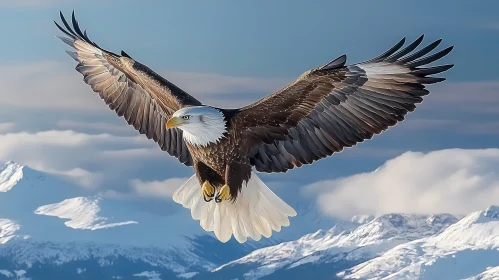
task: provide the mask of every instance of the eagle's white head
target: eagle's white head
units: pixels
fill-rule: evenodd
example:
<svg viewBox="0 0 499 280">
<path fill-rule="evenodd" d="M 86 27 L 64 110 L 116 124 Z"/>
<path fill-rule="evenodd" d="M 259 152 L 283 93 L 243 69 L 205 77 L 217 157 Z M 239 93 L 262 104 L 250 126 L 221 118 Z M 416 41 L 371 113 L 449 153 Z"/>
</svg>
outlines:
<svg viewBox="0 0 499 280">
<path fill-rule="evenodd" d="M 226 122 L 223 113 L 217 109 L 206 106 L 194 106 L 180 109 L 173 114 L 171 118 L 167 121 L 166 128 L 172 128 L 176 127 L 183 130 L 183 136 L 184 140 L 194 145 L 206 147 L 209 143 L 217 143 L 224 135 L 227 131 L 226 126 Z"/>
</svg>

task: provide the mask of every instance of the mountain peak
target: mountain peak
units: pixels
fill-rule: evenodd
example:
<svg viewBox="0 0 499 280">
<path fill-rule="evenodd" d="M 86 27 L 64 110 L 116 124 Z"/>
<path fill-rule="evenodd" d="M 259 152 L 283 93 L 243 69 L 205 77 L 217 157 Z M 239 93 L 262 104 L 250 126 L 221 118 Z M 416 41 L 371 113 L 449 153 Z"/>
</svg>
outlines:
<svg viewBox="0 0 499 280">
<path fill-rule="evenodd" d="M 367 223 L 371 221 L 376 217 L 372 215 L 354 215 L 350 220 L 350 222 L 358 224 L 363 224 Z"/>
<path fill-rule="evenodd" d="M 462 218 L 457 224 L 463 226 L 463 227 L 467 227 L 471 226 L 475 224 L 484 224 L 488 223 L 492 221 L 498 221 L 499 219 L 499 206 L 491 205 L 493 206 L 491 206 L 484 210 L 471 213 Z"/>
<path fill-rule="evenodd" d="M 425 216 L 418 215 L 414 215 L 398 214 L 393 213 L 391 214 L 386 214 L 379 216 L 375 218 L 370 222 L 364 225 L 367 227 L 373 228 L 377 228 L 377 232 L 388 231 L 395 228 L 398 229 L 402 229 L 413 228 L 422 223 L 428 218 Z"/>
<path fill-rule="evenodd" d="M 408 241 L 417 239 L 423 236 L 430 236 L 440 232 L 457 220 L 448 214 L 431 216 L 406 214 L 393 214 L 387 214 L 379 216 L 367 223 L 359 226 L 354 230 L 346 235 L 341 237 L 342 241 L 338 243 L 344 246 L 352 246 L 350 245 L 363 246 L 373 244 L 380 244 L 380 243 L 404 240 Z"/>
<path fill-rule="evenodd" d="M 496 279 L 497 269 L 479 274 L 485 270 L 498 266 L 499 252 L 499 207 L 491 205 L 488 209 L 471 213 L 455 223 L 437 233 L 426 238 L 419 237 L 418 239 L 393 248 L 380 256 L 341 272 L 341 278 L 346 279 Z M 453 216 L 445 214 L 428 217 L 427 223 L 437 226 L 456 220 Z M 449 269 L 449 267 L 454 267 L 462 269 Z M 478 276 L 471 278 L 474 274 Z"/>
<path fill-rule="evenodd" d="M 6 192 L 10 190 L 22 179 L 23 175 L 23 170 L 24 166 L 12 161 L 8 161 L 1 167 L 0 168 L 0 192 Z"/>
<path fill-rule="evenodd" d="M 24 166 L 14 161 L 9 161 L 5 162 L 0 170 L 2 170 L 12 168 L 23 168 Z"/>
<path fill-rule="evenodd" d="M 413 228 L 421 226 L 421 224 L 425 224 L 431 227 L 446 227 L 457 222 L 459 220 L 451 214 L 439 214 L 427 216 L 428 215 L 406 214 L 391 213 L 383 215 L 377 217 L 372 220 L 373 223 L 381 225 L 385 227 L 408 228 Z"/>
<path fill-rule="evenodd" d="M 396 214 L 392 213 L 394 214 L 386 214 L 373 219 L 379 222 L 387 223 L 394 226 L 401 227 L 411 222 L 409 221 L 415 218 L 420 218 L 416 216 L 412 217 L 407 217 L 406 215 L 400 214 Z"/>
<path fill-rule="evenodd" d="M 430 225 L 443 225 L 441 224 L 450 225 L 455 223 L 459 220 L 456 217 L 450 214 L 439 214 L 437 215 L 431 215 L 431 216 L 427 218 L 426 222 Z"/>
<path fill-rule="evenodd" d="M 494 219 L 498 219 L 499 221 L 499 206 L 492 205 L 484 211 L 483 215 L 486 217 Z"/>
</svg>

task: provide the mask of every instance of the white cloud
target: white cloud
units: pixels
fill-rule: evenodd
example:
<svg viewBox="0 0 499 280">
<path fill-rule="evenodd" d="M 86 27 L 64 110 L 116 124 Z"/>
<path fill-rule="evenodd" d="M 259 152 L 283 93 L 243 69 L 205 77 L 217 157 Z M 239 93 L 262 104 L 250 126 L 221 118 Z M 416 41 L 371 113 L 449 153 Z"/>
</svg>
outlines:
<svg viewBox="0 0 499 280">
<path fill-rule="evenodd" d="M 46 61 L 26 64 L 0 65 L 0 87 L 4 90 L 0 91 L 0 106 L 13 108 L 64 109 L 93 113 L 97 111 L 114 115 L 94 91 L 83 82 L 81 74 L 74 70 L 75 63 L 68 57 L 64 62 Z M 237 107 L 252 103 L 261 97 L 268 95 L 293 81 L 296 77 L 282 78 L 260 78 L 227 76 L 211 73 L 181 72 L 169 70 L 159 72 L 166 78 L 198 99 L 203 103 L 223 107 Z M 431 93 L 418 108 L 440 113 L 444 112 L 463 112 L 495 113 L 499 112 L 499 81 L 481 81 L 479 82 L 465 82 L 443 83 L 435 85 L 430 88 Z M 74 129 L 80 128 L 111 132 L 125 132 L 128 127 L 125 123 L 118 125 L 102 122 L 90 123 L 74 120 L 62 120 L 58 123 L 58 127 Z M 468 126 L 474 133 L 473 125 L 478 124 L 471 119 Z M 486 127 L 482 129 L 477 133 L 491 131 Z M 433 126 L 445 124 L 433 122 Z"/>
<path fill-rule="evenodd" d="M 116 136 L 109 134 L 88 134 L 71 131 L 63 131 L 53 130 L 34 133 L 23 132 L 0 134 L 0 161 L 12 160 L 27 165 L 32 168 L 61 176 L 74 181 L 87 188 L 94 188 L 99 186 L 103 179 L 112 179 L 112 175 L 120 174 L 136 167 L 139 162 L 155 154 L 151 150 L 155 147 L 157 153 L 164 155 L 152 140 L 139 136 Z M 95 170 L 89 170 L 83 166 L 93 165 Z M 119 165 L 115 164 L 118 158 Z M 131 149 L 134 153 L 128 153 Z"/>
<path fill-rule="evenodd" d="M 482 134 L 495 135 L 499 134 L 499 122 L 497 121 L 466 120 L 454 119 L 433 119 L 417 118 L 415 119 L 407 119 L 403 124 L 397 128 L 398 133 L 407 133 L 408 131 L 423 130 L 427 131 L 431 130 L 444 131 L 450 131 L 465 134 Z"/>
<path fill-rule="evenodd" d="M 454 112 L 470 112 L 491 113 L 495 113 L 499 112 L 499 81 L 480 81 L 478 82 L 464 82 L 444 83 L 436 84 L 430 88 L 430 95 L 425 98 L 425 103 L 418 107 L 424 107 L 441 110 L 448 110 Z"/>
<path fill-rule="evenodd" d="M 230 94 L 261 92 L 266 92 L 269 94 L 283 87 L 288 83 L 292 82 L 297 77 L 285 79 L 281 78 L 261 78 L 243 77 L 227 76 L 216 74 L 208 73 L 165 71 L 162 75 L 166 78 L 193 95 Z"/>
<path fill-rule="evenodd" d="M 136 193 L 141 196 L 146 197 L 151 197 L 170 198 L 173 194 L 188 178 L 171 178 L 161 181 L 143 181 L 135 179 L 130 182 L 130 184 Z"/>
<path fill-rule="evenodd" d="M 70 180 L 77 183 L 79 185 L 84 187 L 88 189 L 94 189 L 100 186 L 103 178 L 103 174 L 96 172 L 90 172 L 87 170 L 80 168 L 75 168 L 68 170 L 54 170 L 48 169 L 41 167 L 39 170 L 49 173 L 59 175 L 62 177 Z"/>
<path fill-rule="evenodd" d="M 14 123 L 10 122 L 8 123 L 0 123 L 0 133 L 10 131 L 15 125 Z"/>
<path fill-rule="evenodd" d="M 499 149 L 466 150 L 462 149 L 449 149 L 431 152 L 426 154 L 418 152 L 407 152 L 387 162 L 376 170 L 369 173 L 363 173 L 339 179 L 317 182 L 304 188 L 303 191 L 308 195 L 312 194 L 317 195 L 317 200 L 322 210 L 329 215 L 345 218 L 358 214 L 381 214 L 397 212 L 425 214 L 440 213 L 445 212 L 459 215 L 482 209 L 499 201 Z"/>
<path fill-rule="evenodd" d="M 64 129 L 70 129 L 72 130 L 78 128 L 89 129 L 106 132 L 107 133 L 129 133 L 135 131 L 133 127 L 129 125 L 123 120 L 122 124 L 117 125 L 113 123 L 99 122 L 88 122 L 68 120 L 62 120 L 57 122 L 57 126 Z"/>
<path fill-rule="evenodd" d="M 45 131 L 33 133 L 24 132 L 14 133 L 0 134 L 0 143 L 5 144 L 0 147 L 0 156 L 3 152 L 7 152 L 7 148 L 3 146 L 11 144 L 20 145 L 45 144 L 51 145 L 72 147 L 79 146 L 91 143 L 97 143 L 130 144 L 140 144 L 144 145 L 152 143 L 148 139 L 142 136 L 116 136 L 109 134 L 89 134 L 81 133 L 69 130 L 52 130 L 48 131 Z"/>
<path fill-rule="evenodd" d="M 121 159 L 135 157 L 149 157 L 147 158 L 154 157 L 164 157 L 166 156 L 165 152 L 161 151 L 159 147 L 154 147 L 152 148 L 139 148 L 131 149 L 113 150 L 103 151 L 102 150 L 101 155 L 115 159 Z"/>
<path fill-rule="evenodd" d="M 30 108 L 44 108 L 49 109 L 53 108 L 89 111 L 105 111 L 109 109 L 93 90 L 82 81 L 82 75 L 74 70 L 75 64 L 68 56 L 67 62 L 46 61 L 21 65 L 0 65 L 0 86 L 2 90 L 0 94 L 0 105 Z M 163 71 L 163 76 L 201 101 L 201 102 L 218 106 L 213 103 L 226 103 L 217 95 L 262 92 L 269 94 L 283 86 L 292 79 L 255 78 L 226 76 L 209 73 Z M 78 123 L 70 123 L 64 121 L 59 124 L 63 126 L 73 125 L 80 126 L 86 124 Z M 102 124 L 96 125 L 104 128 Z"/>
<path fill-rule="evenodd" d="M 0 74 L 3 78 L 0 81 L 0 86 L 2 90 L 0 93 L 0 105 L 30 108 L 58 108 L 82 110 L 105 110 L 107 107 L 100 99 L 82 80 L 82 76 L 74 70 L 74 66 L 71 63 L 65 64 L 50 61 L 21 65 L 8 65 L 2 64 L 0 67 Z"/>
</svg>

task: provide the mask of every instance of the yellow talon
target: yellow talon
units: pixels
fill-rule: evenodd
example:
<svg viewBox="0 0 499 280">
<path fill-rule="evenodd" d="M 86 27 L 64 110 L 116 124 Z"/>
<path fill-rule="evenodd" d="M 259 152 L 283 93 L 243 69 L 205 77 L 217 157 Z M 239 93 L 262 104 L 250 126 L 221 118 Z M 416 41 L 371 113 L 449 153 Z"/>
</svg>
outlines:
<svg viewBox="0 0 499 280">
<path fill-rule="evenodd" d="M 230 187 L 228 185 L 224 185 L 220 190 L 218 194 L 215 199 L 216 202 L 219 203 L 230 198 Z"/>
<path fill-rule="evenodd" d="M 211 201 L 213 199 L 215 192 L 215 188 L 207 181 L 205 181 L 202 186 L 202 193 L 204 197 L 204 200 L 207 202 Z"/>
</svg>

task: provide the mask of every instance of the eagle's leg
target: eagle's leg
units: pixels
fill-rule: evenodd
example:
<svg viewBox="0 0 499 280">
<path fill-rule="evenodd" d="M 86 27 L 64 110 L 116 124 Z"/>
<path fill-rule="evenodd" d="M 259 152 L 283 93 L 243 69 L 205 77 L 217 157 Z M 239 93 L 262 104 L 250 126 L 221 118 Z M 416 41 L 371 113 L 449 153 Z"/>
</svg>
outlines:
<svg viewBox="0 0 499 280">
<path fill-rule="evenodd" d="M 213 198 L 215 194 L 215 188 L 209 183 L 211 182 L 205 181 L 202 186 L 202 194 L 203 192 L 204 199 L 206 202 L 210 202 Z"/>
<path fill-rule="evenodd" d="M 226 164 L 225 175 L 225 183 L 218 193 L 214 200 L 219 203 L 225 200 L 229 200 L 230 199 L 234 201 L 242 187 L 244 181 L 248 181 L 251 175 L 251 165 L 238 162 L 234 161 L 227 165 Z"/>
<path fill-rule="evenodd" d="M 233 177 L 234 172 L 237 171 L 237 167 L 232 164 L 228 164 L 227 166 L 226 164 L 225 175 L 225 183 L 221 189 L 219 191 L 216 197 L 215 198 L 216 203 L 219 203 L 230 198 L 231 196 L 231 189 L 230 184 L 231 186 L 234 182 Z"/>
<path fill-rule="evenodd" d="M 218 175 L 210 168 L 202 162 L 199 161 L 194 164 L 195 171 L 201 185 L 201 190 L 203 197 L 206 202 L 210 202 L 214 198 L 216 190 L 214 186 L 216 186 L 222 183 L 222 178 Z"/>
</svg>

